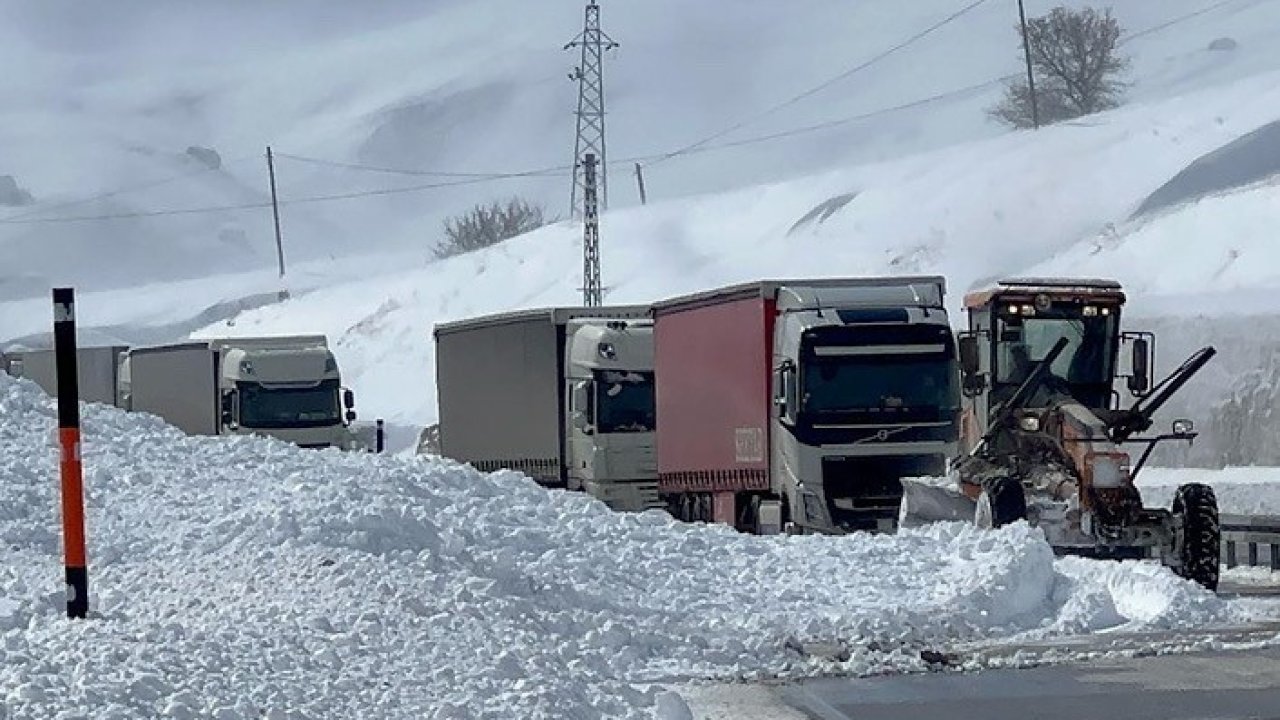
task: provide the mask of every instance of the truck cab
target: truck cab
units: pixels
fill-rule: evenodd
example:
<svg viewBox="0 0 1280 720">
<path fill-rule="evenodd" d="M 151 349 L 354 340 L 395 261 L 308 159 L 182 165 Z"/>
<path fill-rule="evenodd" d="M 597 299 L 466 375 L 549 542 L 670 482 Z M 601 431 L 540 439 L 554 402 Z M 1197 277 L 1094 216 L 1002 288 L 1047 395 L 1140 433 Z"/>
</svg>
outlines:
<svg viewBox="0 0 1280 720">
<path fill-rule="evenodd" d="M 308 448 L 368 449 L 349 427 L 355 419 L 353 392 L 342 388 L 338 365 L 323 336 L 215 339 L 129 350 L 119 364 L 118 405 L 124 409 L 151 412 L 188 433 L 202 435 L 247 434 L 267 435 Z"/>
<path fill-rule="evenodd" d="M 792 522 L 815 531 L 893 530 L 902 494 L 901 477 L 942 475 L 958 447 L 959 377 L 953 336 L 944 306 L 941 279 L 933 283 L 874 284 L 827 287 L 786 286 L 777 296 L 773 362 L 774 444 L 771 473 L 775 492 L 786 498 Z"/>
<path fill-rule="evenodd" d="M 343 389 L 335 357 L 325 345 L 314 344 L 291 347 L 263 347 L 228 345 L 223 347 L 220 378 L 221 418 L 224 432 L 231 434 L 265 434 L 306 447 L 338 446 L 349 450 L 354 439 L 348 427 L 355 419 L 353 392 Z"/>
<path fill-rule="evenodd" d="M 583 490 L 619 510 L 640 510 L 663 507 L 658 495 L 654 443 L 655 420 L 653 328 L 652 320 L 583 318 L 569 321 L 565 331 L 565 388 L 568 488 Z"/>
</svg>

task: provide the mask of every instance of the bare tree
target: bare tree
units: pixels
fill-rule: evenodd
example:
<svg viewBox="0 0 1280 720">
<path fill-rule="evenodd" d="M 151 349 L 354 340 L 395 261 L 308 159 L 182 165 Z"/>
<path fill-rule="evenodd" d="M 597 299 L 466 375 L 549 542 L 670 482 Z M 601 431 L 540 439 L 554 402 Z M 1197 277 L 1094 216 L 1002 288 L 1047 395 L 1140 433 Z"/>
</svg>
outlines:
<svg viewBox="0 0 1280 720">
<path fill-rule="evenodd" d="M 1028 19 L 1027 42 L 1022 45 L 1025 53 L 1028 44 L 1036 87 L 1036 98 L 1041 124 L 1050 124 L 1110 109 L 1119 106 L 1126 84 L 1119 78 L 1129 64 L 1128 58 L 1118 55 L 1117 48 L 1123 30 L 1109 9 L 1101 11 L 1091 8 L 1075 10 L 1058 6 L 1045 16 Z M 1031 93 L 1025 77 L 1006 85 L 1005 98 L 988 112 L 993 118 L 1017 128 L 1033 127 Z"/>
<path fill-rule="evenodd" d="M 436 256 L 442 258 L 475 251 L 531 231 L 548 224 L 544 208 L 522 199 L 514 197 L 504 202 L 496 201 L 475 206 L 465 214 L 445 220 L 443 228 L 445 237 L 435 248 Z"/>
</svg>

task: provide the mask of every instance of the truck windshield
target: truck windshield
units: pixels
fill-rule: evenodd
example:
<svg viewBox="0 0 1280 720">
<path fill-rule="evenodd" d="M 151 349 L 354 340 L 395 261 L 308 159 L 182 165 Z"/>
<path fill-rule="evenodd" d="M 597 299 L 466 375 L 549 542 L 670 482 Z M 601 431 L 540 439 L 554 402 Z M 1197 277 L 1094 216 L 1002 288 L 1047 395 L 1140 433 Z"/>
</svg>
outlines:
<svg viewBox="0 0 1280 720">
<path fill-rule="evenodd" d="M 817 356 L 809 358 L 802 372 L 802 410 L 809 413 L 890 412 L 913 410 L 952 409 L 958 405 L 957 391 L 953 379 L 953 363 L 946 356 L 935 354 L 907 355 Z"/>
<path fill-rule="evenodd" d="M 296 388 L 283 388 L 265 387 L 258 383 L 238 382 L 240 397 L 240 425 L 246 428 L 272 428 L 315 427 L 333 425 L 340 422 L 339 398 L 339 382 L 335 379 L 324 381 L 314 387 Z"/>
<path fill-rule="evenodd" d="M 598 432 L 603 433 L 623 433 L 652 432 L 655 428 L 655 409 L 654 372 L 608 371 L 595 371 L 595 382 L 597 390 L 596 410 Z"/>
</svg>

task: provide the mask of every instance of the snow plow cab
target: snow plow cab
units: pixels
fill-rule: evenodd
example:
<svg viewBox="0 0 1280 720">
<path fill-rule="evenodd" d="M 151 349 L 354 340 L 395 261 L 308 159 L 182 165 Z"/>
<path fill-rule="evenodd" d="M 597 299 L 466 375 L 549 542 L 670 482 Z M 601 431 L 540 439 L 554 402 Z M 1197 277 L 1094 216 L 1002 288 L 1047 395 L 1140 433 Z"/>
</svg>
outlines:
<svg viewBox="0 0 1280 720">
<path fill-rule="evenodd" d="M 1168 433 L 1140 436 L 1152 427 L 1154 413 L 1216 354 L 1213 347 L 1202 348 L 1162 382 L 1152 383 L 1154 337 L 1147 333 L 1122 333 L 1119 325 L 1125 297 L 1118 282 L 1090 279 L 1011 279 L 965 297 L 970 329 L 959 337 L 962 382 L 961 453 L 947 482 L 911 481 L 906 484 L 900 520 L 905 526 L 927 521 L 968 519 L 986 528 L 1024 520 L 1041 527 L 1058 553 L 1121 559 L 1154 558 L 1209 589 L 1216 589 L 1219 569 L 1219 535 L 1216 498 L 1211 488 L 1197 483 L 1179 487 L 1171 510 L 1145 508 L 1134 479 L 1158 443 L 1168 440 L 1191 441 L 1196 435 L 1189 420 L 1176 420 Z M 1130 408 L 1120 409 L 1121 389 L 1136 399 Z M 1142 450 L 1134 463 L 1127 447 Z"/>
</svg>

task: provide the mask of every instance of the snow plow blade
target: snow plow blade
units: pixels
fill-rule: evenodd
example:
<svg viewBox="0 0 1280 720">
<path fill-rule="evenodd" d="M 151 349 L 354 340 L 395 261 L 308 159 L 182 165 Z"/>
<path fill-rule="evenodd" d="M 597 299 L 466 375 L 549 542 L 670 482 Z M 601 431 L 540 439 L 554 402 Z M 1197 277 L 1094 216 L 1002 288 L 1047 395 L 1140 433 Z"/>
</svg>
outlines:
<svg viewBox="0 0 1280 720">
<path fill-rule="evenodd" d="M 975 510 L 975 501 L 961 493 L 953 480 L 946 478 L 931 478 L 903 478 L 901 482 L 903 489 L 903 495 L 899 511 L 899 528 L 916 527 L 934 522 L 947 521 L 973 522 Z"/>
</svg>

